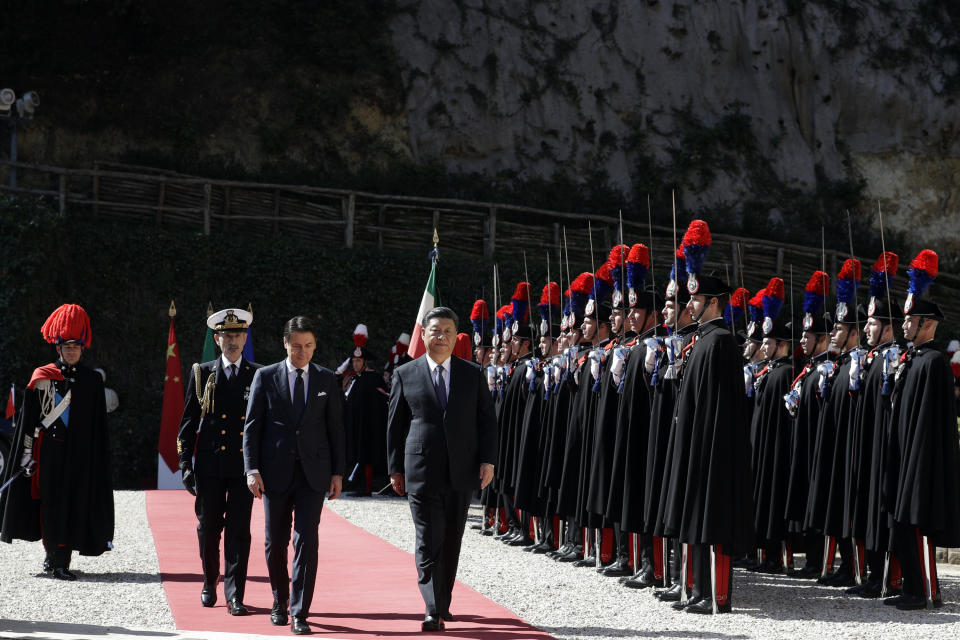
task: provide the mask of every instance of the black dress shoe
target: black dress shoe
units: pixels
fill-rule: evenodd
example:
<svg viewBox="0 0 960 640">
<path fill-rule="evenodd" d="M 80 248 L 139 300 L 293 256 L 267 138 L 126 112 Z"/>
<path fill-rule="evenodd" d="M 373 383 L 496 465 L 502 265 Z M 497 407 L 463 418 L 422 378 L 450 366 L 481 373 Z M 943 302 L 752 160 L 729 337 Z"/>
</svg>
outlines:
<svg viewBox="0 0 960 640">
<path fill-rule="evenodd" d="M 581 559 L 583 551 L 581 547 L 573 547 L 565 553 L 559 556 L 557 559 L 560 562 L 575 562 Z"/>
<path fill-rule="evenodd" d="M 674 610 L 681 611 L 695 605 L 700 602 L 704 598 L 696 597 L 697 598 L 690 597 L 685 603 L 681 601 L 674 602 L 671 606 Z"/>
<path fill-rule="evenodd" d="M 285 626 L 288 622 L 288 603 L 286 602 L 274 601 L 270 616 L 271 624 L 275 626 Z"/>
<path fill-rule="evenodd" d="M 904 594 L 888 597 L 883 600 L 883 604 L 889 606 L 897 606 L 904 598 Z"/>
<path fill-rule="evenodd" d="M 552 545 L 545 541 L 535 545 L 531 549 L 531 553 L 536 554 L 544 554 L 552 551 Z"/>
<path fill-rule="evenodd" d="M 680 584 L 675 584 L 668 589 L 656 592 L 654 595 L 660 600 L 666 602 L 676 602 L 680 600 L 681 592 L 681 588 Z"/>
<path fill-rule="evenodd" d="M 440 615 L 441 619 L 446 622 L 453 622 L 454 620 L 453 615 L 448 612 L 446 612 Z"/>
<path fill-rule="evenodd" d="M 609 577 L 620 577 L 632 575 L 632 571 L 626 561 L 619 561 L 618 561 L 604 568 L 599 572 L 604 576 Z"/>
<path fill-rule="evenodd" d="M 882 590 L 882 583 L 869 581 L 862 584 L 857 595 L 863 598 L 869 598 L 871 599 L 880 597 Z"/>
<path fill-rule="evenodd" d="M 520 532 L 515 528 L 510 526 L 505 532 L 495 535 L 494 538 L 498 540 L 502 540 L 508 538 L 512 538 Z"/>
<path fill-rule="evenodd" d="M 203 607 L 212 607 L 216 604 L 217 600 L 217 596 L 215 588 L 211 589 L 204 587 L 201 592 L 201 603 Z"/>
<path fill-rule="evenodd" d="M 59 567 L 53 569 L 52 574 L 55 579 L 67 581 L 75 581 L 77 578 L 77 576 L 65 568 Z"/>
<path fill-rule="evenodd" d="M 439 617 L 427 615 L 424 619 L 421 626 L 421 631 L 426 632 L 444 631 L 445 627 L 444 621 Z"/>
<path fill-rule="evenodd" d="M 50 573 L 53 571 L 53 567 L 50 560 L 49 559 L 45 559 L 43 563 L 43 572 L 46 573 Z"/>
<path fill-rule="evenodd" d="M 291 631 L 293 634 L 300 635 L 310 634 L 311 630 L 305 618 L 301 616 L 293 616 L 291 626 Z"/>
<path fill-rule="evenodd" d="M 686 613 L 705 614 L 713 614 L 713 602 L 712 598 L 703 598 L 687 606 L 684 610 Z M 717 606 L 717 613 L 731 613 L 731 605 L 729 603 Z"/>
<path fill-rule="evenodd" d="M 922 596 L 913 596 L 905 594 L 901 596 L 899 601 L 895 605 L 898 610 L 917 610 L 926 608 L 926 598 Z"/>
<path fill-rule="evenodd" d="M 594 567 L 596 564 L 596 559 L 594 555 L 589 555 L 589 556 L 575 560 L 573 564 L 574 567 Z"/>
<path fill-rule="evenodd" d="M 623 582 L 625 587 L 637 589 L 643 589 L 658 585 L 662 585 L 662 580 L 658 581 L 654 576 L 653 569 L 647 571 L 643 571 L 637 575 L 629 577 Z"/>
<path fill-rule="evenodd" d="M 520 536 L 514 538 L 505 542 L 509 546 L 530 546 L 534 544 L 534 540 L 528 537 Z"/>
<path fill-rule="evenodd" d="M 248 615 L 248 610 L 243 604 L 241 600 L 234 598 L 228 602 L 228 613 L 233 616 L 244 616 Z"/>
<path fill-rule="evenodd" d="M 491 527 L 492 528 L 482 529 L 478 532 L 482 535 L 487 536 L 493 536 L 494 534 L 494 529 Z"/>
<path fill-rule="evenodd" d="M 855 580 L 852 574 L 842 573 L 837 573 L 824 583 L 826 586 L 835 588 L 840 587 L 849 587 L 855 585 Z"/>
</svg>

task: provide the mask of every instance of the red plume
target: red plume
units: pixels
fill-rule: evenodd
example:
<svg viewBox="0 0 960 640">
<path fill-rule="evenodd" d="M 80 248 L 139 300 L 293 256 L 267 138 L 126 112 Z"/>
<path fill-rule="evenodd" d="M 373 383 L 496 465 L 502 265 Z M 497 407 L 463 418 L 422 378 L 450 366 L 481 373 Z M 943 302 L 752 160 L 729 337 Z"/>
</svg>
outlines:
<svg viewBox="0 0 960 640">
<path fill-rule="evenodd" d="M 783 300 L 785 296 L 785 288 L 784 281 L 778 277 L 772 277 L 764 290 L 764 295 L 774 297 L 778 299 Z"/>
<path fill-rule="evenodd" d="M 742 287 L 738 287 L 731 296 L 730 303 L 733 306 L 746 309 L 747 307 L 749 297 L 749 291 Z"/>
<path fill-rule="evenodd" d="M 47 319 L 40 330 L 44 338 L 48 343 L 55 344 L 65 341 L 76 340 L 81 342 L 84 347 L 89 347 L 92 342 L 92 333 L 89 316 L 81 306 L 74 304 L 64 304 L 57 308 Z"/>
<path fill-rule="evenodd" d="M 828 274 L 817 269 L 812 275 L 805 287 L 805 291 L 826 297 L 828 296 L 830 287 Z"/>
<path fill-rule="evenodd" d="M 691 221 L 682 239 L 681 245 L 710 246 L 712 242 L 712 238 L 707 221 L 696 219 Z"/>
<path fill-rule="evenodd" d="M 530 301 L 530 284 L 527 282 L 519 282 L 511 299 L 524 301 Z"/>
<path fill-rule="evenodd" d="M 602 280 L 613 287 L 614 280 L 613 276 L 611 272 L 610 263 L 608 262 L 602 265 L 596 272 L 596 278 Z"/>
<path fill-rule="evenodd" d="M 861 264 L 859 260 L 855 259 L 846 259 L 838 275 L 838 279 L 848 280 L 853 279 L 859 281 L 861 280 Z"/>
<path fill-rule="evenodd" d="M 681 242 L 681 246 L 680 246 L 676 249 L 675 254 L 676 259 L 685 261 L 686 257 Z"/>
<path fill-rule="evenodd" d="M 762 307 L 762 298 L 766 293 L 766 289 L 760 289 L 754 296 L 750 298 L 748 304 L 754 307 Z"/>
<path fill-rule="evenodd" d="M 561 306 L 560 301 L 560 290 L 559 285 L 555 282 L 550 282 L 543 288 L 539 304 L 544 305 L 548 304 L 555 307 Z"/>
<path fill-rule="evenodd" d="M 470 317 L 471 320 L 489 320 L 489 310 L 486 302 L 482 299 L 475 301 L 472 309 Z"/>
<path fill-rule="evenodd" d="M 645 267 L 649 268 L 650 264 L 649 255 L 649 250 L 647 246 L 641 243 L 632 246 L 627 257 L 628 262 L 643 264 Z"/>
<path fill-rule="evenodd" d="M 891 275 L 895 275 L 898 269 L 899 263 L 899 257 L 894 252 L 886 251 L 876 261 L 872 267 L 872 271 L 877 272 L 881 272 L 885 271 Z"/>
<path fill-rule="evenodd" d="M 570 289 L 574 292 L 586 295 L 589 295 L 593 288 L 593 275 L 589 273 L 585 272 L 577 276 L 571 285 Z"/>
<path fill-rule="evenodd" d="M 925 271 L 929 277 L 936 278 L 938 274 L 938 256 L 934 251 L 927 249 L 923 249 L 911 262 L 910 267 L 914 269 Z"/>
<path fill-rule="evenodd" d="M 512 304 L 506 304 L 501 307 L 497 312 L 497 317 L 502 321 L 504 320 L 507 314 L 512 314 Z"/>
<path fill-rule="evenodd" d="M 609 253 L 608 262 L 611 266 L 625 265 L 630 249 L 627 245 L 619 244 L 613 247 Z"/>
</svg>

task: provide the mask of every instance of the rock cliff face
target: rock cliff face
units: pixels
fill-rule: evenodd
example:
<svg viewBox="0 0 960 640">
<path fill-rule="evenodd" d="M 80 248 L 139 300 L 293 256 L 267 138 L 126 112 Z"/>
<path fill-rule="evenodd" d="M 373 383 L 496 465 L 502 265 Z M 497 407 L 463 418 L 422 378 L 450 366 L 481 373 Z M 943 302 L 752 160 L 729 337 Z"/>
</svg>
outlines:
<svg viewBox="0 0 960 640">
<path fill-rule="evenodd" d="M 614 183 L 629 192 L 642 192 L 651 171 L 681 186 L 680 196 L 687 211 L 735 206 L 760 194 L 815 191 L 829 181 L 866 179 L 866 198 L 882 200 L 892 226 L 945 224 L 953 236 L 960 235 L 957 196 L 960 185 L 960 111 L 954 100 L 960 93 L 960 10 L 949 1 L 731 0 L 405 0 L 389 24 L 405 90 L 409 146 L 415 160 L 440 159 L 450 170 L 494 173 L 504 169 L 542 177 L 561 172 L 583 175 L 603 169 Z M 944 243 L 943 226 L 927 233 Z"/>
</svg>

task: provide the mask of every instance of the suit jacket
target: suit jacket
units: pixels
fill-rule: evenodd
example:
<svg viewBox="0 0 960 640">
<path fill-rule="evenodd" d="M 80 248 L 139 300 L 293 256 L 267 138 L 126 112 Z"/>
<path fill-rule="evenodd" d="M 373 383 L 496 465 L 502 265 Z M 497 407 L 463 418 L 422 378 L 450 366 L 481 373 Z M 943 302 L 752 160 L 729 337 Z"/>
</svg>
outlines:
<svg viewBox="0 0 960 640">
<path fill-rule="evenodd" d="M 333 372 L 313 363 L 309 364 L 307 403 L 298 422 L 294 423 L 290 389 L 285 361 L 260 368 L 254 375 L 247 407 L 243 438 L 244 466 L 247 473 L 254 469 L 258 470 L 267 491 L 285 491 L 292 483 L 295 460 L 299 457 L 307 481 L 312 489 L 322 493 L 329 489 L 330 475 L 343 475 L 345 463 L 342 393 Z"/>
<path fill-rule="evenodd" d="M 197 474 L 218 477 L 235 477 L 244 475 L 242 447 L 247 401 L 255 371 L 261 367 L 257 364 L 251 363 L 242 358 L 239 362 L 236 377 L 227 380 L 222 364 L 222 357 L 200 364 L 200 383 L 202 389 L 212 373 L 215 377 L 213 408 L 200 419 L 201 407 L 196 391 L 194 372 L 192 366 L 187 388 L 184 409 L 178 436 L 178 452 L 181 463 L 190 461 L 195 454 L 193 468 Z"/>
<path fill-rule="evenodd" d="M 441 409 L 426 357 L 422 356 L 394 370 L 391 390 L 387 431 L 388 473 L 404 473 L 406 489 L 411 493 L 448 488 L 469 492 L 479 487 L 479 468 L 482 463 L 495 464 L 497 456 L 497 428 L 493 401 L 479 365 L 452 356 L 446 412 Z"/>
</svg>

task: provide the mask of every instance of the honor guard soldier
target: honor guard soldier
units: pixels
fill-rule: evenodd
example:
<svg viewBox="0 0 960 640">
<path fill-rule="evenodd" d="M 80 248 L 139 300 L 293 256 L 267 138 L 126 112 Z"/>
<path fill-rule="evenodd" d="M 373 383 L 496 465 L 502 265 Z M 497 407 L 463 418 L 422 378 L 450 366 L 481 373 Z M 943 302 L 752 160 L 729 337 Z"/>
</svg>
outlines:
<svg viewBox="0 0 960 640">
<path fill-rule="evenodd" d="M 923 250 L 910 264 L 908 294 L 903 309 L 903 339 L 912 344 L 900 358 L 895 377 L 892 432 L 886 490 L 887 508 L 892 524 L 892 548 L 899 558 L 903 574 L 903 595 L 887 598 L 884 603 L 905 610 L 939 607 L 942 603 L 936 568 L 936 546 L 953 547 L 960 545 L 960 448 L 957 438 L 952 372 L 947 357 L 934 345 L 935 331 L 944 316 L 937 303 L 923 295 L 938 273 L 938 257 L 933 251 Z"/>
<path fill-rule="evenodd" d="M 247 488 L 243 465 L 242 442 L 247 402 L 254 374 L 259 365 L 246 361 L 242 356 L 253 314 L 239 309 L 225 309 L 207 317 L 207 326 L 214 331 L 214 339 L 222 353 L 216 360 L 193 365 L 188 383 L 184 410 L 178 437 L 178 451 L 183 484 L 190 493 L 196 496 L 195 511 L 199 522 L 197 529 L 203 573 L 201 605 L 211 608 L 217 601 L 216 588 L 220 575 L 219 549 L 221 532 L 224 532 L 224 591 L 230 615 L 240 616 L 248 614 L 243 602 L 251 537 L 249 528 L 253 496 Z"/>
<path fill-rule="evenodd" d="M 349 495 L 358 496 L 371 496 L 375 478 L 386 479 L 386 431 L 388 388 L 381 375 L 373 369 L 372 364 L 375 358 L 367 347 L 369 333 L 366 325 L 361 323 L 356 326 L 353 333 L 354 349 L 344 364 L 350 375 L 344 377 L 346 445 L 348 468 L 352 470 L 347 480 L 352 481 L 360 474 L 354 489 Z"/>
<path fill-rule="evenodd" d="M 56 362 L 37 368 L 28 383 L 8 465 L 4 471 L 4 489 L 0 496 L 1 540 L 8 543 L 15 539 L 34 541 L 42 539 L 46 553 L 43 570 L 59 580 L 76 580 L 76 575 L 69 571 L 72 552 L 76 549 L 81 555 L 97 556 L 112 548 L 114 518 L 110 452 L 107 429 L 104 386 L 100 374 L 80 362 L 83 351 L 91 345 L 92 335 L 89 317 L 80 305 L 66 304 L 54 310 L 40 330 L 47 343 L 55 344 L 58 358 Z"/>
</svg>

